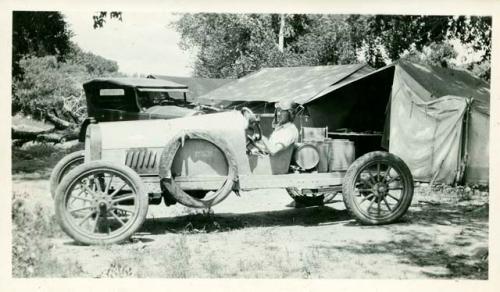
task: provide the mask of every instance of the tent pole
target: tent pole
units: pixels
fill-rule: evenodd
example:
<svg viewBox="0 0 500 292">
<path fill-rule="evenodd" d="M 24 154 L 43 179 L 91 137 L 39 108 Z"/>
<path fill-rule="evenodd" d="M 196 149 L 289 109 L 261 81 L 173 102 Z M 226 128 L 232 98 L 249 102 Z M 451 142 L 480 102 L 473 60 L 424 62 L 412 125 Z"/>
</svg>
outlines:
<svg viewBox="0 0 500 292">
<path fill-rule="evenodd" d="M 463 124 L 464 132 L 463 137 L 461 145 L 463 147 L 461 153 L 462 154 L 461 161 L 459 167 L 459 172 L 457 178 L 457 183 L 461 185 L 464 181 L 465 177 L 465 172 L 467 164 L 468 159 L 468 155 L 469 129 L 470 117 L 471 113 L 472 105 L 474 99 L 473 98 L 469 98 L 465 101 L 467 102 L 467 107 L 465 112 L 464 121 L 464 126 Z"/>
</svg>

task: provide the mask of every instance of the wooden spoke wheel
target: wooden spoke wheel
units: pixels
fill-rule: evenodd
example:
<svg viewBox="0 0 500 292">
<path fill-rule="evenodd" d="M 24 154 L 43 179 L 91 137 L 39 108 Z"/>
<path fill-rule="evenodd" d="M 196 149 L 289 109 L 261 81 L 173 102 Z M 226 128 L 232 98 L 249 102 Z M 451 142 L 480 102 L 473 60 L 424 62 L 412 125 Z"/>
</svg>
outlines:
<svg viewBox="0 0 500 292">
<path fill-rule="evenodd" d="M 56 191 L 55 203 L 57 219 L 63 230 L 71 237 L 82 244 L 108 244 L 117 243 L 129 238 L 144 222 L 148 207 L 148 196 L 139 175 L 128 167 L 101 161 L 96 161 L 80 165 L 72 170 L 64 177 Z"/>
<path fill-rule="evenodd" d="M 377 151 L 366 154 L 355 161 L 349 168 L 344 179 L 343 188 L 343 197 L 347 208 L 359 222 L 366 224 L 387 224 L 395 221 L 405 214 L 411 203 L 413 192 L 413 179 L 410 171 L 404 162 L 396 156 L 390 153 Z"/>
</svg>

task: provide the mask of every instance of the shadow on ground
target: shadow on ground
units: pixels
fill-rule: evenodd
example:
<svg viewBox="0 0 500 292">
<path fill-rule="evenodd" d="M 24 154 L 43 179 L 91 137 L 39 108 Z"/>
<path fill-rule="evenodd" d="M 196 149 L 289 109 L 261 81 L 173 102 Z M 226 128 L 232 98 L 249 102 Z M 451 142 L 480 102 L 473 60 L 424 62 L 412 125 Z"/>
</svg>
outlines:
<svg viewBox="0 0 500 292">
<path fill-rule="evenodd" d="M 353 240 L 341 245 L 332 245 L 325 247 L 340 253 L 348 253 L 356 255 L 393 255 L 401 263 L 421 268 L 421 273 L 432 278 L 447 278 L 488 279 L 488 226 L 489 208 L 488 203 L 476 205 L 462 205 L 454 203 L 427 203 L 419 202 L 414 204 L 404 218 L 396 224 L 377 226 L 363 226 L 352 219 L 346 210 L 338 210 L 327 206 L 285 210 L 269 212 L 257 212 L 242 214 L 223 213 L 219 214 L 197 214 L 168 218 L 147 219 L 140 232 L 144 234 L 163 234 L 169 232 L 178 233 L 225 232 L 250 227 L 299 226 L 307 226 L 324 225 L 324 229 L 333 224 L 340 224 L 345 227 L 350 228 L 383 230 L 391 235 L 386 240 L 375 242 L 368 240 Z"/>
<path fill-rule="evenodd" d="M 374 228 L 382 228 L 390 231 L 392 235 L 391 240 L 379 242 L 355 242 L 341 246 L 330 247 L 341 252 L 347 252 L 360 255 L 365 254 L 376 255 L 391 254 L 397 256 L 399 262 L 422 268 L 422 273 L 432 278 L 455 278 L 478 279 L 488 279 L 488 218 L 489 208 L 488 203 L 473 206 L 469 205 L 465 206 L 449 203 L 419 204 L 412 207 L 402 221 L 396 225 L 376 226 L 358 226 L 357 228 L 369 229 Z M 447 237 L 446 242 L 438 242 L 437 237 L 441 232 L 445 232 L 445 225 L 459 232 L 453 232 L 442 236 Z"/>
<path fill-rule="evenodd" d="M 179 233 L 186 232 L 219 232 L 228 231 L 250 227 L 292 226 L 311 226 L 328 223 L 333 223 L 352 219 L 348 214 L 346 210 L 339 210 L 326 206 L 316 207 L 265 212 L 256 212 L 241 214 L 226 213 L 214 214 L 213 213 L 201 214 L 202 213 L 175 217 L 150 219 L 145 222 L 141 228 L 141 232 L 156 234 L 163 234 L 167 232 Z"/>
</svg>

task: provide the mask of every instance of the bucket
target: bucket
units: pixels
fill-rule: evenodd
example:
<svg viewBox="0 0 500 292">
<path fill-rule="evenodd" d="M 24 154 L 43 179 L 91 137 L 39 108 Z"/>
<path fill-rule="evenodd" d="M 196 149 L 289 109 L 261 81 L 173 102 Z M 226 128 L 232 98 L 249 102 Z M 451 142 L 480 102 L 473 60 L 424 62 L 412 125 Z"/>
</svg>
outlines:
<svg viewBox="0 0 500 292">
<path fill-rule="evenodd" d="M 313 145 L 317 148 L 319 156 L 319 161 L 317 167 L 318 172 L 320 173 L 324 173 L 328 172 L 328 164 L 329 160 L 328 158 L 329 148 L 329 144 L 326 143 L 322 141 L 317 141 L 315 142 L 311 141 L 306 143 Z"/>
<path fill-rule="evenodd" d="M 308 170 L 313 168 L 317 166 L 319 162 L 320 158 L 319 151 L 316 146 L 309 143 L 297 143 L 296 148 L 294 152 L 293 160 L 297 165 L 303 169 Z"/>
<path fill-rule="evenodd" d="M 333 139 L 325 141 L 329 145 L 328 150 L 328 172 L 339 171 L 344 171 L 354 162 L 355 158 L 355 151 L 354 142 L 346 139 Z"/>
</svg>

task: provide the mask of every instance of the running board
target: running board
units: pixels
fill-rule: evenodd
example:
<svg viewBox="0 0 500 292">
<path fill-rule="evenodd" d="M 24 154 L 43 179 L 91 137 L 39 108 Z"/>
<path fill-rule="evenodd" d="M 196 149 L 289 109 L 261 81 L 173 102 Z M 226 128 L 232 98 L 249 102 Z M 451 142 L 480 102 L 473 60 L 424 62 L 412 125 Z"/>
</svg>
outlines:
<svg viewBox="0 0 500 292">
<path fill-rule="evenodd" d="M 294 187 L 302 189 L 315 189 L 341 185 L 345 174 L 344 170 L 330 173 L 306 173 L 292 174 L 270 175 L 243 175 L 239 176 L 239 187 L 241 190 Z M 226 180 L 226 176 L 192 176 L 190 177 L 178 177 L 174 179 L 178 186 L 184 190 L 217 190 L 223 185 Z M 159 184 L 159 177 L 142 177 L 143 181 L 148 185 L 154 183 Z"/>
</svg>

